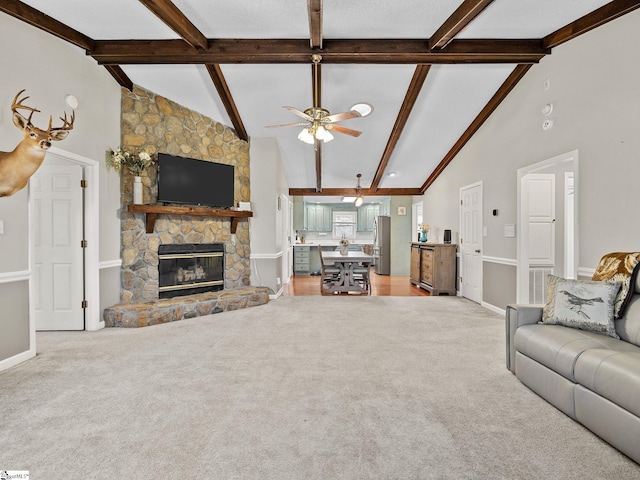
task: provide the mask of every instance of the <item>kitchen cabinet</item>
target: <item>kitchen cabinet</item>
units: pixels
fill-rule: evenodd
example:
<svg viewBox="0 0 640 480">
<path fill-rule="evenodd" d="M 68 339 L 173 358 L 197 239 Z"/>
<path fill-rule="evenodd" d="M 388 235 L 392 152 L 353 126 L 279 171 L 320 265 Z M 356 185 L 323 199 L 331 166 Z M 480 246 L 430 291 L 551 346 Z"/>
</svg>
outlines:
<svg viewBox="0 0 640 480">
<path fill-rule="evenodd" d="M 457 246 L 453 244 L 441 244 L 411 243 L 411 259 L 410 274 L 411 282 L 427 290 L 433 295 L 456 295 L 456 273 L 457 259 L 456 254 Z"/>
<path fill-rule="evenodd" d="M 379 213 L 379 204 L 367 204 L 358 208 L 357 229 L 358 232 L 372 232 L 374 228 L 374 224 L 375 220 Z"/>
<path fill-rule="evenodd" d="M 296 245 L 294 248 L 294 275 L 310 275 L 310 246 L 300 246 Z"/>
<path fill-rule="evenodd" d="M 321 204 L 305 204 L 304 217 L 304 229 L 309 232 L 316 231 L 332 231 L 332 209 L 330 206 Z"/>
<path fill-rule="evenodd" d="M 389 197 L 388 197 L 384 199 L 379 203 L 379 211 L 378 215 L 383 216 L 391 216 L 391 202 Z"/>
</svg>

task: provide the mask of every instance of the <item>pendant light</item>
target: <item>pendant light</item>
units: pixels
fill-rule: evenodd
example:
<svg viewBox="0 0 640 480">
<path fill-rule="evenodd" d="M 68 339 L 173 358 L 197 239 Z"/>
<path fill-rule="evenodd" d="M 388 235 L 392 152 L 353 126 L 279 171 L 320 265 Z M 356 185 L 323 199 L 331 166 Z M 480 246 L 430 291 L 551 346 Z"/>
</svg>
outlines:
<svg viewBox="0 0 640 480">
<path fill-rule="evenodd" d="M 357 175 L 357 181 L 356 196 L 355 205 L 356 207 L 360 207 L 363 203 L 364 200 L 362 196 L 361 191 L 360 179 L 362 175 L 359 172 Z"/>
</svg>

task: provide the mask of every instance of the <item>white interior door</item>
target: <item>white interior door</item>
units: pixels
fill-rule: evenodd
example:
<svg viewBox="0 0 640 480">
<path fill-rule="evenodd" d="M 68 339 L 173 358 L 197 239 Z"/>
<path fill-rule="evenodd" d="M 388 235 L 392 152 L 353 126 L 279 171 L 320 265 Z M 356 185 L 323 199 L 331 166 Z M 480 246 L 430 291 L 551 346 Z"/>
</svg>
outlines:
<svg viewBox="0 0 640 480">
<path fill-rule="evenodd" d="M 83 291 L 83 277 L 82 226 L 83 204 L 81 183 L 82 175 L 82 166 L 73 164 L 68 165 L 43 165 L 31 179 L 30 192 L 33 198 L 33 211 L 31 228 L 33 239 L 32 263 L 35 322 L 37 330 L 84 330 Z"/>
<path fill-rule="evenodd" d="M 528 192 L 529 196 L 529 267 L 545 267 L 554 268 L 555 262 L 555 174 L 541 174 L 531 173 L 524 178 L 529 184 Z"/>
<path fill-rule="evenodd" d="M 482 184 L 478 183 L 460 189 L 461 208 L 461 221 L 460 240 L 461 262 L 461 295 L 480 304 L 482 300 L 482 230 L 483 226 L 482 219 Z"/>
</svg>

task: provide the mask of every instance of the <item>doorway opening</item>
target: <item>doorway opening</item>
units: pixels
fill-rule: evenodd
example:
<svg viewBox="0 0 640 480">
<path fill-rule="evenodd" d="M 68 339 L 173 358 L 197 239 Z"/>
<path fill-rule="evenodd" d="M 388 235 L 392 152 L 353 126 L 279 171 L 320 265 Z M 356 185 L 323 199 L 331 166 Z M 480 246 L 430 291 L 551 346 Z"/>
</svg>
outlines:
<svg viewBox="0 0 640 480">
<path fill-rule="evenodd" d="M 517 288 L 516 299 L 517 303 L 544 303 L 546 292 L 546 278 L 550 274 L 576 279 L 578 259 L 577 233 L 578 227 L 578 151 L 576 150 L 520 169 L 517 174 Z"/>
</svg>

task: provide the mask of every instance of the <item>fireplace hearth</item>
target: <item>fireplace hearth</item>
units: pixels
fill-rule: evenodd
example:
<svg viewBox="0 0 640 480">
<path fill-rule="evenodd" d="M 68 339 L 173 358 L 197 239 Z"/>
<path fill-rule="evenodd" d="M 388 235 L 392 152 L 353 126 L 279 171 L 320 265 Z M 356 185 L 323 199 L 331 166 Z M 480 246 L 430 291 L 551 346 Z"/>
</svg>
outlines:
<svg viewBox="0 0 640 480">
<path fill-rule="evenodd" d="M 160 245 L 158 250 L 159 266 L 159 298 L 166 298 L 220 290 L 224 289 L 224 244 L 219 243 L 211 244 L 178 244 Z"/>
</svg>

